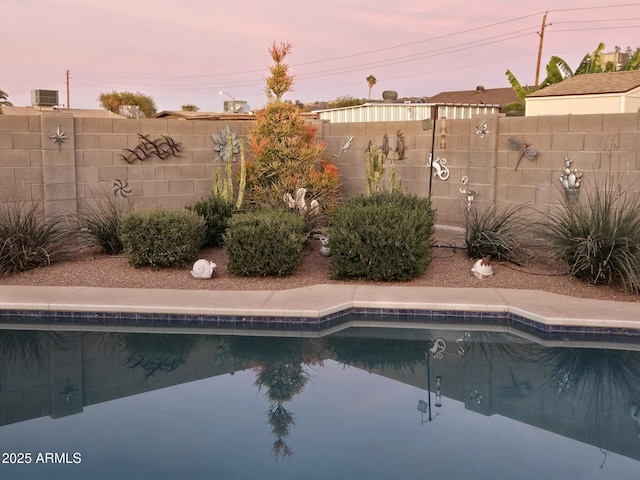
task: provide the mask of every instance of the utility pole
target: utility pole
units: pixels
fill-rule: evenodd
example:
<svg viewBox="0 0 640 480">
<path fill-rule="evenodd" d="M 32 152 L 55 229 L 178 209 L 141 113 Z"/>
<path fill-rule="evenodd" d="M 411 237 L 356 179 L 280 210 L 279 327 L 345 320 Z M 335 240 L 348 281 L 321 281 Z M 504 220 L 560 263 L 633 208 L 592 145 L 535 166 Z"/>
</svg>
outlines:
<svg viewBox="0 0 640 480">
<path fill-rule="evenodd" d="M 545 12 L 543 18 L 540 32 L 537 32 L 540 38 L 537 59 L 535 78 L 535 86 L 537 87 L 539 83 L 539 76 L 541 60 L 545 29 L 546 25 L 547 13 L 549 12 Z"/>
<path fill-rule="evenodd" d="M 71 108 L 70 107 L 70 101 L 69 96 L 70 98 L 70 87 L 69 82 L 70 76 L 69 69 L 67 69 L 66 74 L 66 99 L 67 109 Z"/>
</svg>

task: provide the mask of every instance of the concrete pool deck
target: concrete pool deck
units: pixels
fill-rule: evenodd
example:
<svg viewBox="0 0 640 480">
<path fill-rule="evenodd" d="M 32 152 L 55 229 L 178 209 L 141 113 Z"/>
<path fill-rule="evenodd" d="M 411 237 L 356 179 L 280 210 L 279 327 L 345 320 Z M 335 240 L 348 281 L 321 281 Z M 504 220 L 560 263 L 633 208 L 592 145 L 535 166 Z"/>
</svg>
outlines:
<svg viewBox="0 0 640 480">
<path fill-rule="evenodd" d="M 531 290 L 480 288 L 449 288 L 320 284 L 312 286 L 287 290 L 228 291 L 214 290 L 122 289 L 117 288 L 1 286 L 0 291 L 0 311 L 25 312 L 105 312 L 199 316 L 318 318 L 349 310 L 372 310 L 482 312 L 509 313 L 549 326 L 636 330 L 640 333 L 640 304 L 635 302 L 620 302 L 578 298 Z"/>
</svg>

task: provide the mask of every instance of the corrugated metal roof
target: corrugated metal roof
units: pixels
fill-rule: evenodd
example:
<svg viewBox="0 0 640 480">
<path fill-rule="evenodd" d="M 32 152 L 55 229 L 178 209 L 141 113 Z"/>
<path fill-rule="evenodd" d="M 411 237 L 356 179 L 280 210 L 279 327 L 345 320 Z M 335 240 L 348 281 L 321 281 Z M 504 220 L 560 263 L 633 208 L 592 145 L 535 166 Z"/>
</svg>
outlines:
<svg viewBox="0 0 640 480">
<path fill-rule="evenodd" d="M 556 96 L 579 95 L 620 93 L 625 93 L 640 87 L 640 71 L 624 71 L 622 72 L 612 72 L 589 74 L 583 74 L 570 77 L 562 81 L 527 95 L 527 97 L 539 97 Z"/>
<path fill-rule="evenodd" d="M 403 121 L 418 121 L 431 118 L 431 111 L 434 106 L 438 107 L 438 118 L 459 119 L 471 118 L 475 115 L 490 114 L 496 114 L 500 112 L 501 105 L 487 105 L 451 104 L 447 105 L 426 103 L 404 103 L 400 104 L 380 103 L 371 104 L 367 103 L 362 105 L 314 111 L 320 119 L 334 123 L 382 122 Z"/>
</svg>

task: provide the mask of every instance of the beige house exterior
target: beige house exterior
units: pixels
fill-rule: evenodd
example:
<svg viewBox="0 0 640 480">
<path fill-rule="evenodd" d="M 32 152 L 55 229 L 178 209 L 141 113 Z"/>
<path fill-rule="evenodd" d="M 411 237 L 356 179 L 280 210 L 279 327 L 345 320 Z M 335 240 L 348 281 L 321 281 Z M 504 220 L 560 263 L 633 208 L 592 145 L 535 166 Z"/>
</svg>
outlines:
<svg viewBox="0 0 640 480">
<path fill-rule="evenodd" d="M 571 77 L 525 96 L 526 111 L 525 116 L 604 114 L 633 113 L 640 111 L 640 71 L 625 71 L 623 72 L 611 72 L 595 74 L 585 74 Z"/>
</svg>

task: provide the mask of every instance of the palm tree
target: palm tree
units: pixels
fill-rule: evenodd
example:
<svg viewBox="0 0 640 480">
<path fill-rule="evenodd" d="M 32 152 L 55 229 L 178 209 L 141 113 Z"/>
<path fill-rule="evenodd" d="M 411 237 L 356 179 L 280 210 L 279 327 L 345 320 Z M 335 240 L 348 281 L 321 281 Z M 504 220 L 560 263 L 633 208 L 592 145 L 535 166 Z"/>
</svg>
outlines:
<svg viewBox="0 0 640 480">
<path fill-rule="evenodd" d="M 377 83 L 377 79 L 373 75 L 369 75 L 366 79 L 369 89 L 369 94 L 368 98 L 370 101 L 371 97 L 371 93 L 373 86 Z"/>
<path fill-rule="evenodd" d="M 12 106 L 12 103 L 7 100 L 8 96 L 3 90 L 0 90 L 0 114 L 2 114 L 2 106 L 4 105 L 8 106 Z"/>
</svg>

